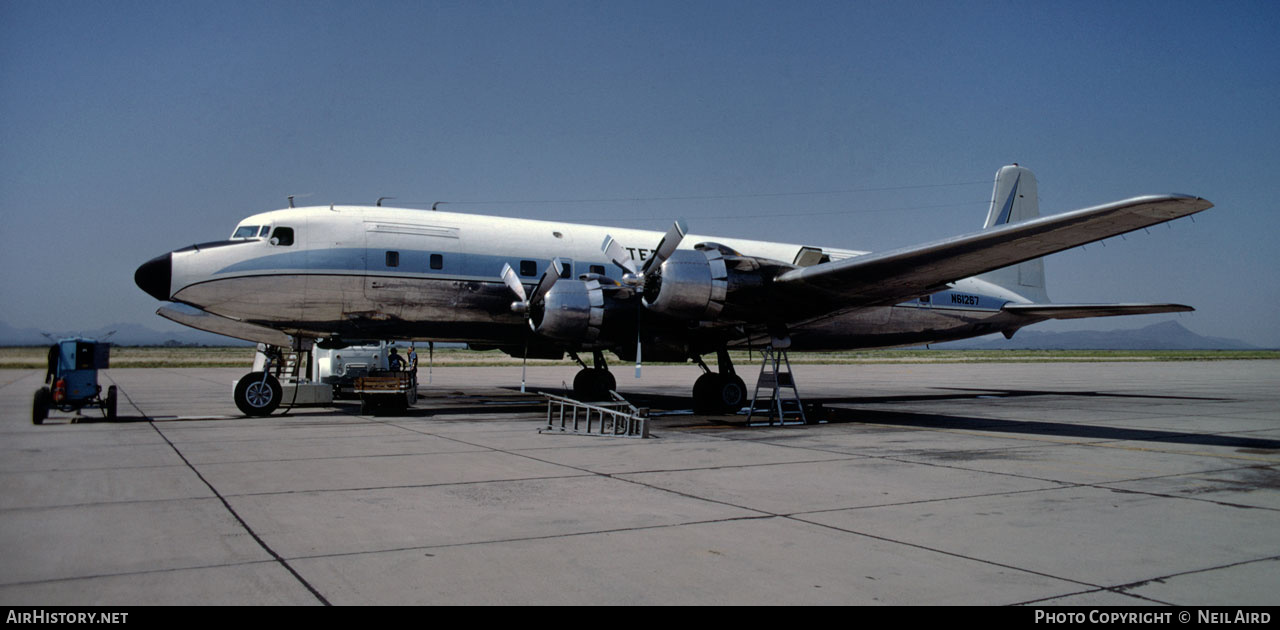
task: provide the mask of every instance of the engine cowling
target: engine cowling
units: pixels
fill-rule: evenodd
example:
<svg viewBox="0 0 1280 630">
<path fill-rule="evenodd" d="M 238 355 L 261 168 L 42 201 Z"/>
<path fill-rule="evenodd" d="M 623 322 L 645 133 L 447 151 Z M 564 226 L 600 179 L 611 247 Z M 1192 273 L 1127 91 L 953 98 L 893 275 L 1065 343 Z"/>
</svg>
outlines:
<svg viewBox="0 0 1280 630">
<path fill-rule="evenodd" d="M 530 323 L 533 330 L 540 335 L 554 340 L 578 342 L 588 347 L 598 341 L 605 319 L 605 299 L 603 287 L 595 280 L 564 280 L 559 281 L 547 292 L 542 301 L 535 305 L 530 311 Z"/>
<path fill-rule="evenodd" d="M 734 319 L 749 318 L 750 310 L 736 307 L 755 305 L 763 294 L 766 278 L 757 259 L 740 255 L 728 248 L 714 243 L 701 243 L 692 250 L 677 250 L 656 269 L 646 273 L 643 294 L 644 306 L 650 311 L 672 318 L 688 320 Z"/>
</svg>

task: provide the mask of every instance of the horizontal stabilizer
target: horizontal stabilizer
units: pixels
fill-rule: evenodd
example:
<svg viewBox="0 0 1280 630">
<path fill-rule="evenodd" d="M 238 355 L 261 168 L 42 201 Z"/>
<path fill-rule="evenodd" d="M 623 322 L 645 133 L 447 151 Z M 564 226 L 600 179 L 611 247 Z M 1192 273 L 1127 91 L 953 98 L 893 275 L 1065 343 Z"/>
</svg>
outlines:
<svg viewBox="0 0 1280 630">
<path fill-rule="evenodd" d="M 1115 304 L 1010 304 L 1003 305 L 1002 310 L 1014 314 L 1043 319 L 1069 319 L 1147 314 L 1194 311 L 1193 307 L 1177 304 L 1155 304 L 1137 303 Z"/>
<path fill-rule="evenodd" d="M 205 312 L 186 312 L 167 307 L 162 307 L 157 310 L 157 314 L 172 321 L 200 330 L 248 341 L 289 348 L 292 344 L 289 336 L 277 330 L 224 317 Z"/>
</svg>

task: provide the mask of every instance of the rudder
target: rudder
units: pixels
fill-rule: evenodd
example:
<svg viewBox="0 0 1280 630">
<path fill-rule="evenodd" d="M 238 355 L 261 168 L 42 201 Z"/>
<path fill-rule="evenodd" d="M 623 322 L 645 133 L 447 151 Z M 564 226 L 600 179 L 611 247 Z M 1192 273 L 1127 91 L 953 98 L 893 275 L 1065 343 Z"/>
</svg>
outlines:
<svg viewBox="0 0 1280 630">
<path fill-rule="evenodd" d="M 1015 164 L 1000 167 L 996 174 L 988 216 L 984 225 L 986 229 L 1039 217 L 1037 183 L 1034 175 L 1030 170 Z M 1035 303 L 1045 303 L 1049 301 L 1045 287 L 1043 258 L 1032 260 L 979 275 L 978 278 L 1012 291 Z"/>
</svg>

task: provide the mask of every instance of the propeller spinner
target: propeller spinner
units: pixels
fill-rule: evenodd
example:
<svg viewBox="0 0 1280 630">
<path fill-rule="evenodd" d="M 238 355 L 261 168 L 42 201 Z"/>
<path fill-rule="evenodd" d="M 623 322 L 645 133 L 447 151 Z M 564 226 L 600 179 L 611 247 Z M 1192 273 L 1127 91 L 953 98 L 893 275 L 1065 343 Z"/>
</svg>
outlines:
<svg viewBox="0 0 1280 630">
<path fill-rule="evenodd" d="M 504 282 L 518 299 L 511 304 L 512 311 L 526 316 L 529 321 L 531 329 L 536 327 L 533 318 L 533 307 L 541 304 L 542 300 L 559 278 L 563 265 L 558 257 L 551 261 L 531 294 L 526 293 L 523 285 L 514 269 L 508 264 L 504 263 L 501 275 Z"/>
</svg>

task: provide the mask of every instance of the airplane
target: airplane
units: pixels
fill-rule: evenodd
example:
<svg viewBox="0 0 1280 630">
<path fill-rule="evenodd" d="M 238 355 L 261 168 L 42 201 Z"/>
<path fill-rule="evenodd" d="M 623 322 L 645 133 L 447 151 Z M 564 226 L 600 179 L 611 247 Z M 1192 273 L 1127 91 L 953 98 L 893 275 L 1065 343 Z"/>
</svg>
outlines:
<svg viewBox="0 0 1280 630">
<path fill-rule="evenodd" d="M 997 170 L 989 212 L 981 231 L 883 252 L 691 235 L 679 220 L 665 234 L 641 230 L 376 206 L 335 205 L 280 209 L 242 219 L 227 239 L 177 249 L 145 262 L 135 272 L 135 284 L 155 298 L 187 305 L 196 311 L 161 308 L 158 314 L 188 326 L 281 348 L 340 347 L 365 339 L 461 342 L 478 349 L 499 349 L 516 357 L 563 358 L 567 352 L 581 367 L 572 385 L 579 400 L 598 400 L 617 385 L 603 354 L 608 350 L 625 361 L 652 360 L 696 363 L 703 369 L 693 386 L 694 409 L 706 413 L 733 413 L 743 406 L 748 390 L 734 369 L 728 349 L 770 347 L 792 351 L 828 351 L 927 344 L 1001 332 L 1008 338 L 1023 327 L 1045 320 L 1191 311 L 1181 304 L 1061 304 L 1048 301 L 1042 256 L 1205 211 L 1213 204 L 1196 196 L 1152 194 L 1040 218 L 1035 175 L 1016 163 Z M 271 374 L 253 371 L 236 390 L 235 403 L 248 415 L 268 415 L 280 405 L 281 387 Z M 704 355 L 715 355 L 718 370 L 707 367 Z M 590 351 L 592 366 L 578 357 Z"/>
</svg>

